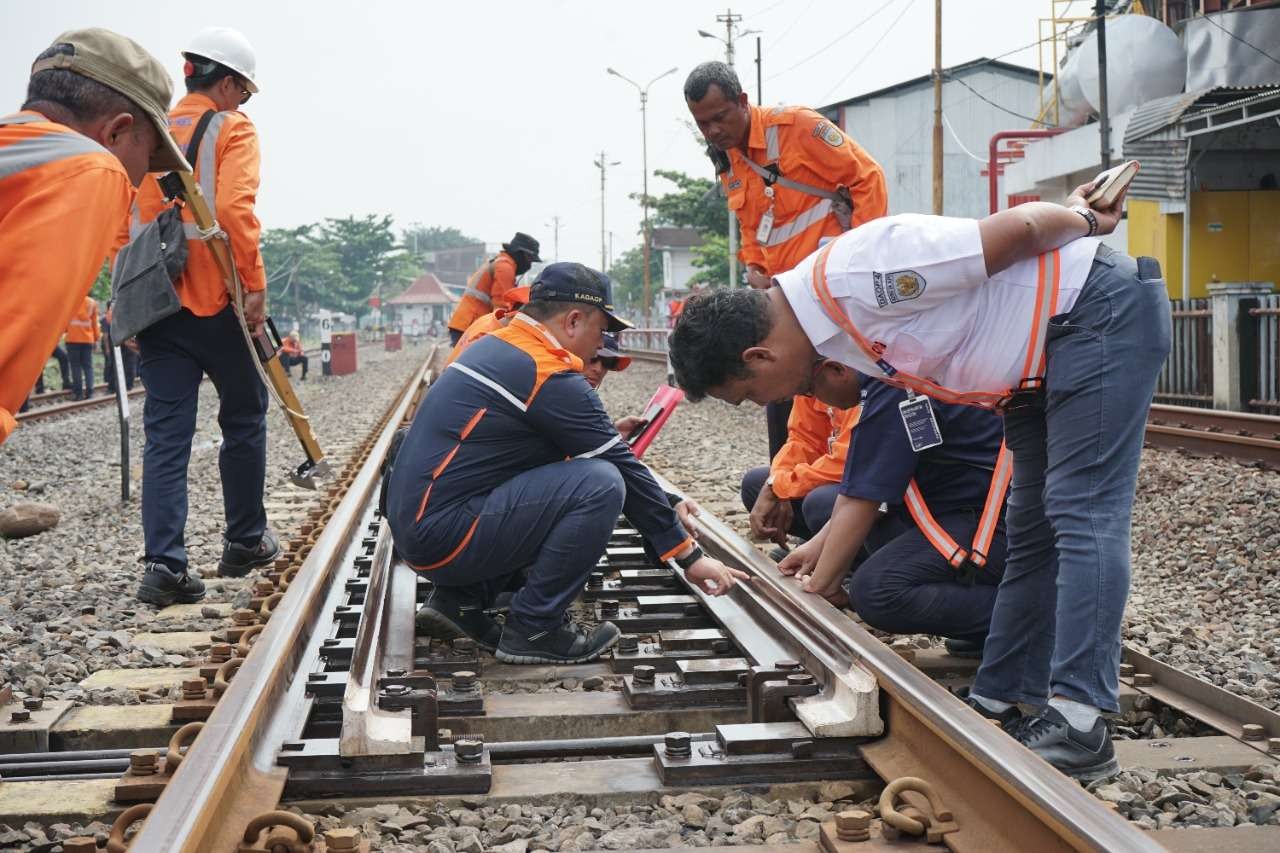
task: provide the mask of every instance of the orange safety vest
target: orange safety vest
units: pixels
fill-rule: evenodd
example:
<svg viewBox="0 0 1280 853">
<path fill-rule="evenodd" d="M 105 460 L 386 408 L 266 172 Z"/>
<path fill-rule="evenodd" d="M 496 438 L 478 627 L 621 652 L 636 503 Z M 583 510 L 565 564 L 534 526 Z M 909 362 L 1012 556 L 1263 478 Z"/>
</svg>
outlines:
<svg viewBox="0 0 1280 853">
<path fill-rule="evenodd" d="M 65 334 L 67 343 L 84 344 L 94 344 L 101 338 L 101 332 L 99 321 L 97 301 L 91 296 L 86 296 L 81 306 L 69 321 Z"/>
<path fill-rule="evenodd" d="M 1016 387 L 1001 391 L 957 391 L 920 377 L 897 370 L 883 358 L 881 351 L 858 330 L 832 295 L 827 284 L 826 263 L 835 242 L 831 242 L 821 250 L 813 266 L 812 288 L 825 312 L 882 371 L 881 382 L 948 403 L 968 405 L 991 410 L 1002 410 L 1018 395 L 1036 391 L 1043 386 L 1048 322 L 1059 299 L 1061 262 L 1058 250 L 1042 254 L 1038 259 L 1037 300 L 1021 379 Z M 980 568 L 985 564 L 1012 475 L 1012 457 L 1002 440 L 985 505 L 970 549 L 960 546 L 938 523 L 928 508 L 913 478 L 903 498 L 912 518 L 933 547 L 957 570 L 967 563 Z"/>
<path fill-rule="evenodd" d="M 478 318 L 495 310 L 509 307 L 504 294 L 515 286 L 516 270 L 514 258 L 502 251 L 478 269 L 469 277 L 465 290 L 448 323 L 448 328 L 463 332 Z"/>
</svg>

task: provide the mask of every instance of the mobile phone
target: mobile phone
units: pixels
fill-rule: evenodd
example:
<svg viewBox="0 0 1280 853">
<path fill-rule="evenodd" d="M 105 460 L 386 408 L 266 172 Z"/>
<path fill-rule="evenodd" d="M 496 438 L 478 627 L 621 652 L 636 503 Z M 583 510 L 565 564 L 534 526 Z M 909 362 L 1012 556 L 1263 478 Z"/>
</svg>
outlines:
<svg viewBox="0 0 1280 853">
<path fill-rule="evenodd" d="M 637 427 L 625 438 L 629 444 L 633 444 L 643 436 L 648 429 L 654 422 L 664 409 L 661 404 L 654 403 L 645 411 L 642 417 L 642 423 Z"/>
<path fill-rule="evenodd" d="M 1139 170 L 1141 164 L 1136 160 L 1129 160 L 1099 174 L 1096 178 L 1086 196 L 1086 202 L 1092 207 L 1106 209 L 1112 207 L 1121 194 L 1128 186 Z"/>
</svg>

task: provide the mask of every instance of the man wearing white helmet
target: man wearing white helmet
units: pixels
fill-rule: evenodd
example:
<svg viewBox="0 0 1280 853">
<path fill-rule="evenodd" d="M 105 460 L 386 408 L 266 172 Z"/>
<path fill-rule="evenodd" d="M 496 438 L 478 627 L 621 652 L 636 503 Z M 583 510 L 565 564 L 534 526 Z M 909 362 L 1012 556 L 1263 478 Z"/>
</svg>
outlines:
<svg viewBox="0 0 1280 853">
<path fill-rule="evenodd" d="M 187 470 L 196 423 L 199 383 L 207 374 L 219 393 L 218 421 L 223 436 L 219 456 L 226 521 L 219 575 L 238 577 L 272 562 L 281 550 L 275 536 L 267 529 L 263 498 L 265 471 L 267 393 L 242 336 L 226 286 L 210 247 L 199 240 L 190 212 L 186 212 L 189 257 L 176 287 L 183 309 L 139 333 L 140 374 L 147 391 L 142 507 L 146 568 L 137 597 L 155 605 L 198 601 L 204 596 L 204 584 L 188 571 L 184 535 L 187 512 Z M 216 26 L 199 33 L 182 52 L 187 93 L 169 114 L 170 130 L 194 167 L 195 177 L 221 228 L 229 235 L 236 270 L 244 292 L 244 318 L 251 327 L 264 321 L 266 280 L 259 245 L 261 227 L 254 210 L 259 180 L 259 143 L 253 123 L 238 109 L 257 92 L 255 52 L 240 32 Z M 131 232 L 154 219 L 166 206 L 154 175 L 141 186 L 130 226 Z"/>
</svg>

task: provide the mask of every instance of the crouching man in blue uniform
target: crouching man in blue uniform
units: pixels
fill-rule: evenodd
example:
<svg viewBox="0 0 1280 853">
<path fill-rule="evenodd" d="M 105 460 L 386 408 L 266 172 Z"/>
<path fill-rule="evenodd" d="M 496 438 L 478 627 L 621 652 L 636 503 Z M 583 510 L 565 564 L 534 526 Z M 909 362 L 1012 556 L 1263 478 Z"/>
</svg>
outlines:
<svg viewBox="0 0 1280 853">
<path fill-rule="evenodd" d="M 923 633 L 944 636 L 951 653 L 980 657 L 1005 564 L 1004 489 L 990 489 L 1002 439 L 1002 422 L 992 412 L 958 405 L 932 404 L 942 443 L 917 452 L 912 447 L 898 413 L 907 393 L 841 366 L 831 370 L 849 374 L 851 389 L 861 383 L 861 417 L 852 433 L 839 493 L 829 522 L 813 539 L 793 550 L 778 566 L 783 573 L 802 576 L 805 590 L 839 601 L 846 593 L 851 605 L 869 626 L 891 633 Z M 869 554 L 850 575 L 849 570 L 863 549 Z"/>
<path fill-rule="evenodd" d="M 435 584 L 418 617 L 418 625 L 442 640 L 466 635 L 507 663 L 575 663 L 594 659 L 615 644 L 620 631 L 607 621 L 590 629 L 567 621 L 566 612 L 603 553 L 619 513 L 624 513 L 663 560 L 675 559 L 690 580 L 713 594 L 722 594 L 744 575 L 703 554 L 683 527 L 661 488 L 619 434 L 583 373 L 583 365 L 600 349 L 605 331 L 616 332 L 628 325 L 614 315 L 608 277 L 578 263 L 555 263 L 543 269 L 531 290 L 530 299 L 509 325 L 478 340 L 443 372 L 426 396 L 398 454 L 388 483 L 387 516 L 399 554 Z M 500 626 L 483 612 L 518 573 L 527 578 L 512 598 L 505 625 Z"/>
</svg>

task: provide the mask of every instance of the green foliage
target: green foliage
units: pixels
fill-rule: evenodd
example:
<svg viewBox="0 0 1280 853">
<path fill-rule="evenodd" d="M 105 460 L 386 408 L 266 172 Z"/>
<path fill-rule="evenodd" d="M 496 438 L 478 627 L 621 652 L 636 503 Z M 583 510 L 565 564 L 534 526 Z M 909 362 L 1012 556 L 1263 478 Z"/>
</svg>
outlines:
<svg viewBox="0 0 1280 853">
<path fill-rule="evenodd" d="M 108 302 L 111 297 L 111 281 L 110 264 L 105 263 L 99 272 L 90 290 L 90 295 L 97 300 L 103 303 Z"/>
<path fill-rule="evenodd" d="M 703 235 L 703 243 L 692 250 L 693 257 L 692 265 L 699 270 L 690 280 L 691 285 L 703 284 L 715 287 L 726 286 L 729 282 L 729 255 L 728 238 L 726 233 L 713 233 Z"/>
<path fill-rule="evenodd" d="M 402 244 L 410 252 L 420 254 L 425 252 L 464 247 L 481 243 L 481 240 L 465 235 L 457 228 L 437 225 L 427 226 L 414 222 L 402 231 Z"/>
<path fill-rule="evenodd" d="M 643 246 L 636 246 L 624 252 L 618 257 L 608 272 L 614 283 L 614 300 L 620 305 L 641 310 L 643 306 Z M 660 253 L 651 253 L 650 264 L 651 289 L 654 294 L 662 287 L 662 268 Z"/>
<path fill-rule="evenodd" d="M 656 170 L 654 174 L 675 184 L 676 191 L 651 199 L 652 220 L 657 225 L 695 228 L 704 236 L 725 232 L 728 214 L 727 201 L 720 194 L 717 181 L 709 178 L 694 177 L 678 171 Z"/>
<path fill-rule="evenodd" d="M 340 267 L 340 260 L 335 246 L 319 238 L 316 225 L 309 224 L 295 228 L 268 229 L 262 234 L 261 249 L 268 276 L 270 302 L 273 312 L 286 313 L 297 320 L 319 308 L 337 309 L 340 300 L 358 298 L 359 294 L 354 292 Z"/>
<path fill-rule="evenodd" d="M 404 288 L 422 269 L 417 259 L 409 257 L 398 242 L 392 229 L 392 215 L 370 215 L 362 217 L 328 218 L 317 227 L 317 239 L 333 249 L 345 285 L 336 296 L 336 304 L 327 306 L 359 316 L 368 310 L 368 298 L 381 288 L 384 299 Z"/>
</svg>

